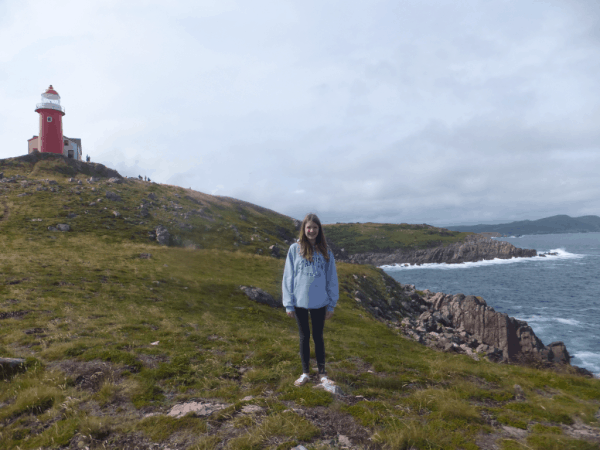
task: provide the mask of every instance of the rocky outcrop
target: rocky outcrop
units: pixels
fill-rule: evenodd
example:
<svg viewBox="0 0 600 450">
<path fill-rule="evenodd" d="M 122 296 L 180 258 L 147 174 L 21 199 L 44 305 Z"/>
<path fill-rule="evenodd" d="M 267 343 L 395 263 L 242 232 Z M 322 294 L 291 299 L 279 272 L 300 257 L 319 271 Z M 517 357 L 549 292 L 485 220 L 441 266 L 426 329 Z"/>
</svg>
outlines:
<svg viewBox="0 0 600 450">
<path fill-rule="evenodd" d="M 343 286 L 361 306 L 376 318 L 387 323 L 407 337 L 437 350 L 465 354 L 477 360 L 484 357 L 491 361 L 529 364 L 545 366 L 562 365 L 570 365 L 570 356 L 563 342 L 554 342 L 545 346 L 527 323 L 496 311 L 480 297 L 470 296 L 416 291 L 414 285 L 401 285 L 382 271 L 382 280 L 385 284 L 385 294 L 373 279 L 365 276 L 361 277 L 354 275 L 353 286 Z M 592 376 L 586 369 L 575 368 L 581 375 Z"/>
<path fill-rule="evenodd" d="M 17 372 L 25 370 L 25 359 L 17 358 L 8 358 L 0 357 L 0 379 L 4 379 Z"/>
<path fill-rule="evenodd" d="M 29 165 L 32 170 L 35 171 L 35 166 L 38 162 L 46 160 L 52 160 L 60 162 L 55 167 L 47 169 L 68 177 L 73 177 L 80 174 L 105 178 L 115 177 L 120 178 L 122 177 L 116 170 L 108 168 L 102 164 L 89 162 L 81 161 L 75 159 L 67 158 L 59 154 L 34 152 L 26 155 L 10 158 L 0 160 L 0 165 L 3 163 L 10 163 L 14 165 Z"/>
<path fill-rule="evenodd" d="M 157 242 L 161 245 L 168 245 L 170 240 L 170 234 L 167 229 L 167 228 L 162 225 L 158 225 L 155 230 L 154 229 Z"/>
<path fill-rule="evenodd" d="M 119 202 L 122 201 L 122 198 L 117 194 L 113 192 L 109 191 L 107 191 L 105 195 L 108 200 Z"/>
<path fill-rule="evenodd" d="M 409 249 L 403 248 L 386 251 L 368 252 L 352 254 L 348 254 L 342 249 L 338 249 L 333 242 L 332 248 L 336 260 L 353 263 L 364 264 L 371 264 L 376 266 L 400 264 L 448 263 L 450 264 L 495 259 L 510 259 L 516 257 L 529 257 L 536 256 L 537 252 L 533 249 L 521 249 L 507 242 L 494 240 L 480 235 L 469 235 L 464 241 L 436 247 L 423 249 Z"/>
<path fill-rule="evenodd" d="M 254 287 L 240 286 L 240 289 L 247 295 L 250 300 L 276 308 L 280 308 L 283 306 L 281 300 L 278 301 L 265 291 L 259 288 Z"/>
<path fill-rule="evenodd" d="M 422 314 L 419 318 L 425 331 L 435 331 L 439 328 L 453 328 L 460 332 L 464 332 L 481 344 L 502 351 L 502 360 L 511 361 L 545 361 L 570 364 L 570 357 L 563 343 L 558 341 L 546 347 L 526 322 L 518 320 L 503 313 L 497 312 L 480 297 L 466 296 L 459 294 L 453 296 L 442 293 L 437 293 L 431 296 L 427 296 L 423 299 L 430 305 L 429 312 Z"/>
<path fill-rule="evenodd" d="M 57 224 L 56 227 L 50 226 L 48 227 L 48 231 L 54 232 L 59 231 L 66 232 L 71 231 L 71 229 L 70 225 L 66 224 Z"/>
</svg>

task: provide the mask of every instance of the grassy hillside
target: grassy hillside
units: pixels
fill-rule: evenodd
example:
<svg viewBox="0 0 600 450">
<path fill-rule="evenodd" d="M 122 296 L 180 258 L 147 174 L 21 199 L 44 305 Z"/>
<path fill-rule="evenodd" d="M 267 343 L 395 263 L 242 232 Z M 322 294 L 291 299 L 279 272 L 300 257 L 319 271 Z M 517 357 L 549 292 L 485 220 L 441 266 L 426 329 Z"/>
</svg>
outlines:
<svg viewBox="0 0 600 450">
<path fill-rule="evenodd" d="M 339 224 L 325 225 L 326 236 L 339 248 L 344 248 L 347 254 L 384 251 L 390 251 L 398 249 L 430 248 L 464 240 L 466 236 L 473 233 L 467 232 L 455 232 L 427 225 L 363 223 L 349 224 Z"/>
<path fill-rule="evenodd" d="M 208 195 L 187 189 L 126 178 L 122 183 L 110 183 L 106 177 L 100 177 L 98 182 L 90 184 L 86 181 L 90 176 L 106 174 L 108 170 L 98 164 L 95 171 L 77 172 L 79 164 L 86 170 L 87 164 L 65 159 L 61 156 L 37 153 L 32 155 L 0 161 L 0 171 L 6 179 L 15 178 L 15 183 L 0 183 L 0 199 L 5 220 L 3 224 L 3 234 L 7 236 L 29 236 L 35 238 L 48 235 L 47 228 L 62 223 L 70 225 L 72 234 L 101 237 L 111 242 L 150 242 L 149 233 L 160 224 L 164 225 L 172 235 L 170 244 L 185 247 L 230 250 L 239 249 L 246 253 L 270 253 L 269 247 L 275 244 L 284 252 L 297 234 L 291 218 L 267 209 L 231 198 Z M 121 200 L 113 201 L 107 198 L 107 191 L 116 194 Z M 70 177 L 83 183 L 69 182 Z"/>
<path fill-rule="evenodd" d="M 284 261 L 270 256 L 268 247 L 275 242 L 282 246 L 294 231 L 291 219 L 253 205 L 173 187 L 135 181 L 109 186 L 105 180 L 76 188 L 62 171 L 67 163 L 51 158 L 17 166 L 0 161 L 0 172 L 29 178 L 30 186 L 0 182 L 0 302 L 0 357 L 27 357 L 27 362 L 17 373 L 5 373 L 0 384 L 0 449 L 72 448 L 289 449 L 300 443 L 310 449 L 342 448 L 345 435 L 355 448 L 424 449 L 597 449 L 594 433 L 600 434 L 600 381 L 552 371 L 479 361 L 464 356 L 436 352 L 399 335 L 398 331 L 372 318 L 354 299 L 355 289 L 392 303 L 402 296 L 398 284 L 378 268 L 338 263 L 341 297 L 333 318 L 325 326 L 329 373 L 346 395 L 338 397 L 307 385 L 297 389 L 292 383 L 301 371 L 295 322 L 278 309 L 250 302 L 238 286 L 256 286 L 278 297 Z M 176 418 L 166 415 L 175 404 L 191 400 L 225 405 L 211 415 Z M 148 231 L 160 222 L 174 229 L 174 246 L 161 246 L 148 238 Z M 159 198 L 147 218 L 136 208 L 151 192 Z M 73 232 L 49 232 L 46 227 L 69 222 Z M 59 184 L 35 183 L 32 169 Z M 111 202 L 104 197 L 106 189 L 119 194 L 123 202 Z M 88 204 L 101 196 L 104 200 L 93 207 Z M 38 192 L 37 186 L 58 189 Z M 177 223 L 193 225 L 184 230 Z"/>
</svg>

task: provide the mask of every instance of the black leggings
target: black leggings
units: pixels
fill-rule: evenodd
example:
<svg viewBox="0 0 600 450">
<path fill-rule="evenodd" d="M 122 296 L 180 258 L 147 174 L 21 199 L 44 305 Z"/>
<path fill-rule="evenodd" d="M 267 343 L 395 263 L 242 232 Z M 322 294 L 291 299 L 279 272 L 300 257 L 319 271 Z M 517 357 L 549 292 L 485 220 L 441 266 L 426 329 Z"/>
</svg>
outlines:
<svg viewBox="0 0 600 450">
<path fill-rule="evenodd" d="M 315 351 L 318 369 L 319 374 L 325 374 L 325 351 L 324 346 L 323 333 L 326 311 L 326 306 L 318 309 L 308 309 L 295 307 L 295 315 L 299 330 L 300 344 L 300 351 L 303 373 L 309 373 L 310 349 L 309 343 L 310 339 L 309 317 L 309 311 L 312 324 L 313 338 L 315 345 Z"/>
</svg>

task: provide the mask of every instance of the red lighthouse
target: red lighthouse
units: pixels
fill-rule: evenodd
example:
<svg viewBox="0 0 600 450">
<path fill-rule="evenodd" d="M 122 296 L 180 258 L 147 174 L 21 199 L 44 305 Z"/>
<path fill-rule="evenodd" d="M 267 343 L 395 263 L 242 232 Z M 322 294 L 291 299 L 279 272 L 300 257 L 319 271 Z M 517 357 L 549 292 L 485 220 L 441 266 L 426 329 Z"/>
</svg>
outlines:
<svg viewBox="0 0 600 450">
<path fill-rule="evenodd" d="M 40 115 L 39 138 L 39 151 L 49 153 L 63 154 L 63 137 L 62 118 L 65 114 L 64 109 L 60 104 L 60 97 L 57 91 L 56 92 L 51 84 L 48 89 L 42 94 L 42 102 L 36 105 L 36 110 Z"/>
</svg>

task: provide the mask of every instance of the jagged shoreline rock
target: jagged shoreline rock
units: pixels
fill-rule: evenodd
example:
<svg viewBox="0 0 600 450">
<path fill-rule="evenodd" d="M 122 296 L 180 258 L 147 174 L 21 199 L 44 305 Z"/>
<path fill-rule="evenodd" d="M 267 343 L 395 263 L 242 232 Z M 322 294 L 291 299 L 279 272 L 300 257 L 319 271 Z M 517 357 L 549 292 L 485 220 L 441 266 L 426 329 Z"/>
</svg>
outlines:
<svg viewBox="0 0 600 450">
<path fill-rule="evenodd" d="M 344 249 L 337 248 L 333 242 L 331 246 L 335 257 L 338 261 L 360 264 L 371 264 L 377 266 L 400 264 L 446 263 L 451 264 L 496 259 L 509 259 L 517 257 L 532 257 L 538 255 L 535 249 L 521 249 L 507 242 L 495 240 L 481 235 L 469 235 L 464 241 L 436 247 L 423 249 L 396 249 L 388 251 L 367 252 L 352 254 L 347 254 Z"/>
<path fill-rule="evenodd" d="M 469 353 L 467 348 L 480 352 L 490 353 L 496 357 L 501 352 L 501 360 L 509 362 L 533 362 L 538 361 L 565 364 L 570 364 L 570 356 L 562 342 L 554 342 L 546 347 L 525 321 L 521 321 L 502 313 L 497 312 L 480 297 L 462 295 L 464 294 L 448 295 L 440 292 L 433 294 L 429 294 L 422 298 L 429 306 L 428 310 L 420 315 L 417 321 L 417 331 L 427 333 L 451 330 L 457 332 L 467 346 L 464 352 Z"/>
<path fill-rule="evenodd" d="M 345 288 L 350 291 L 356 302 L 376 318 L 384 322 L 405 336 L 420 343 L 441 351 L 465 354 L 476 360 L 484 358 L 494 362 L 527 364 L 541 367 L 570 366 L 570 356 L 563 342 L 554 342 L 545 346 L 527 323 L 496 311 L 480 297 L 459 294 L 453 295 L 416 290 L 414 285 L 403 285 L 397 282 L 386 274 L 381 274 L 386 287 L 386 293 L 383 297 L 370 278 L 354 276 L 354 286 Z M 592 373 L 585 369 L 573 366 L 577 373 L 589 377 L 593 377 Z"/>
</svg>

